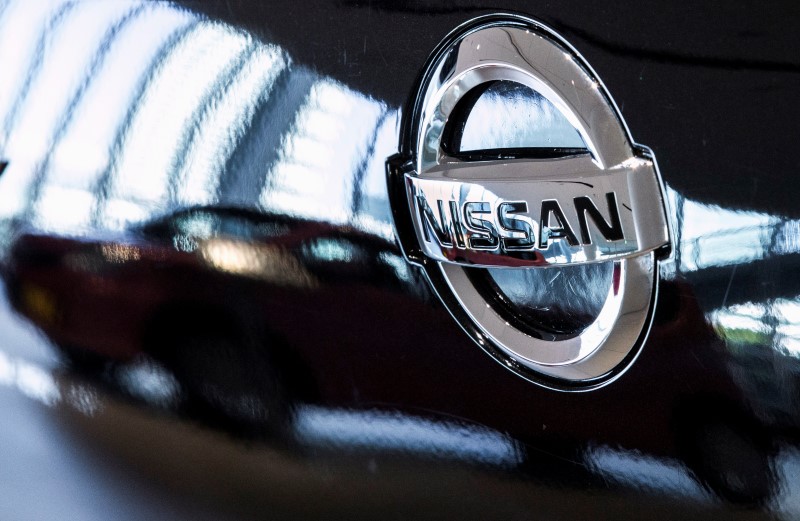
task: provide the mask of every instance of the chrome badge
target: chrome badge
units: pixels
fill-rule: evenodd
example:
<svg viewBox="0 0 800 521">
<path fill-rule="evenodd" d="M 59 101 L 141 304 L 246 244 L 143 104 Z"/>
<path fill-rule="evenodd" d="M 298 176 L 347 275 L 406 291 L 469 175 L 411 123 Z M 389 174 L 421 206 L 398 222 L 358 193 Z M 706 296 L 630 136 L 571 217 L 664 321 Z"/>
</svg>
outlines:
<svg viewBox="0 0 800 521">
<path fill-rule="evenodd" d="M 589 389 L 614 380 L 633 362 L 649 329 L 657 286 L 656 261 L 669 253 L 670 239 L 660 179 L 653 153 L 633 143 L 617 108 L 592 69 L 568 43 L 539 22 L 513 15 L 495 15 L 476 19 L 456 30 L 434 51 L 404 117 L 399 154 L 388 160 L 389 186 L 398 236 L 408 259 L 422 266 L 448 310 L 480 346 L 513 370 L 539 384 L 558 389 Z M 590 313 L 563 311 L 568 323 L 546 310 L 569 308 L 580 292 L 561 291 L 560 285 L 591 285 L 599 303 Z M 568 317 L 581 315 L 583 321 L 574 325 Z"/>
</svg>

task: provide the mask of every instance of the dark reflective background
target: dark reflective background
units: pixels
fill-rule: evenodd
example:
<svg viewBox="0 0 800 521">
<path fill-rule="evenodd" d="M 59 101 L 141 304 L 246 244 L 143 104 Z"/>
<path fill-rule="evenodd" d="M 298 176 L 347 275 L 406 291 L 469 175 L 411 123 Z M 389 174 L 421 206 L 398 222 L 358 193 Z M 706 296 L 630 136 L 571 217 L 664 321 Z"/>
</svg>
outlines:
<svg viewBox="0 0 800 521">
<path fill-rule="evenodd" d="M 663 265 L 654 327 L 639 359 L 619 382 L 588 394 L 556 393 L 531 385 L 494 362 L 465 336 L 433 295 L 420 272 L 405 262 L 394 239 L 383 163 L 397 148 L 400 108 L 428 52 L 448 30 L 481 10 L 455 5 L 326 3 L 312 13 L 278 3 L 270 10 L 246 3 L 28 2 L 0 1 L 0 156 L 10 163 L 0 178 L 4 295 L 0 324 L 0 397 L 5 403 L 3 502 L 13 517 L 106 517 L 111 504 L 124 517 L 304 516 L 375 517 L 389 512 L 408 517 L 528 518 L 532 513 L 591 518 L 599 507 L 611 515 L 718 516 L 798 515 L 797 390 L 800 314 L 797 261 L 800 225 L 790 199 L 791 158 L 771 151 L 790 137 L 797 64 L 773 50 L 782 33 L 757 32 L 774 14 L 715 25 L 714 32 L 756 27 L 736 40 L 758 42 L 736 52 L 710 44 L 703 56 L 639 41 L 642 30 L 609 41 L 592 39 L 611 14 L 562 7 L 577 21 L 556 23 L 597 68 L 629 121 L 635 138 L 655 148 L 665 178 L 676 243 L 674 259 Z M 578 329 L 605 293 L 590 272 L 531 273 L 498 283 L 534 310 L 543 294 L 524 290 L 567 278 L 563 308 L 541 312 Z M 497 127 L 498 104 L 519 115 L 519 96 L 493 96 L 472 115 L 489 128 Z M 525 103 L 524 117 L 543 122 L 542 133 L 560 128 L 542 103 Z M 726 81 L 726 95 L 700 88 L 672 98 L 658 93 L 687 90 L 687 83 Z M 422 37 L 393 38 L 381 33 L 391 21 Z M 742 110 L 695 109 L 701 102 L 735 106 Z M 347 19 L 358 31 L 337 30 L 335 21 Z M 763 111 L 769 100 L 782 100 L 782 111 Z M 553 23 L 552 14 L 529 12 Z M 748 115 L 747 126 L 729 123 Z M 586 34 L 568 27 L 586 23 Z"/>
</svg>

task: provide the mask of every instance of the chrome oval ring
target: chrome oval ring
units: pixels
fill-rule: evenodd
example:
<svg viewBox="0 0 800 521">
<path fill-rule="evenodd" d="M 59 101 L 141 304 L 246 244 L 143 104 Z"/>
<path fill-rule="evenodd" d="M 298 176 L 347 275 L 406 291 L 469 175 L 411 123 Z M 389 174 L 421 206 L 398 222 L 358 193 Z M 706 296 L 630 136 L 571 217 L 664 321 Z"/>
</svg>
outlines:
<svg viewBox="0 0 800 521">
<path fill-rule="evenodd" d="M 646 163 L 654 181 L 645 187 L 656 191 L 652 198 L 663 206 L 649 229 L 663 230 L 663 239 L 652 240 L 644 250 L 613 262 L 612 282 L 601 310 L 592 323 L 574 337 L 556 340 L 536 338 L 516 327 L 488 302 L 471 281 L 464 265 L 427 259 L 422 262 L 438 293 L 452 314 L 483 348 L 526 377 L 552 387 L 563 388 L 558 382 L 567 382 L 567 388 L 590 388 L 605 384 L 619 376 L 635 358 L 649 327 L 657 284 L 655 249 L 664 245 L 668 237 L 660 180 L 652 153 L 634 144 L 616 107 L 597 76 L 575 50 L 551 30 L 535 21 L 514 15 L 480 18 L 455 31 L 432 58 L 418 94 L 413 116 L 417 123 L 411 125 L 411 139 L 407 141 L 413 154 L 413 171 L 405 173 L 406 177 L 423 176 L 462 161 L 447 153 L 442 142 L 444 130 L 457 105 L 472 90 L 489 81 L 508 80 L 530 87 L 554 105 L 581 136 L 597 168 L 603 170 L 638 162 Z M 408 240 L 401 237 L 405 251 L 410 249 Z M 559 269 L 554 266 L 517 269 Z"/>
</svg>

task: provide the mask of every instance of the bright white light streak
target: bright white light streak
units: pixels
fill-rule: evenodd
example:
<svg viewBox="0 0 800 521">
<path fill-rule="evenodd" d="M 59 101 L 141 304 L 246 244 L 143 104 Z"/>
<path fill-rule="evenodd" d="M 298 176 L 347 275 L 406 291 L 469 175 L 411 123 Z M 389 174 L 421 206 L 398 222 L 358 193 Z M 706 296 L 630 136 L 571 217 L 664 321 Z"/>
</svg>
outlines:
<svg viewBox="0 0 800 521">
<path fill-rule="evenodd" d="M 154 4 L 128 23 L 114 41 L 102 66 L 92 80 L 76 109 L 66 133 L 57 145 L 53 155 L 50 180 L 59 185 L 90 188 L 101 172 L 108 167 L 114 138 L 132 104 L 139 86 L 160 56 L 156 55 L 170 37 L 193 21 L 194 17 L 186 12 L 170 8 L 163 4 Z"/>
<path fill-rule="evenodd" d="M 777 238 L 776 236 L 775 253 L 782 254 L 800 252 L 800 221 L 796 220 L 791 221 L 783 221 L 781 224 L 782 227 L 781 232 Z"/>
<path fill-rule="evenodd" d="M 112 230 L 121 230 L 131 223 L 146 221 L 152 214 L 158 212 L 161 208 L 156 204 L 149 204 L 131 201 L 123 198 L 113 198 L 105 201 L 104 211 L 105 213 L 104 220 L 101 224 L 101 228 Z"/>
<path fill-rule="evenodd" d="M 367 160 L 364 176 L 360 183 L 356 183 L 353 188 L 360 191 L 361 204 L 356 213 L 352 218 L 352 225 L 357 228 L 368 233 L 377 235 L 391 241 L 394 237 L 393 223 L 390 211 L 386 181 L 386 158 L 396 152 L 397 146 L 397 136 L 400 130 L 400 110 L 391 110 L 383 119 L 376 130 L 372 153 Z"/>
<path fill-rule="evenodd" d="M 778 316 L 782 323 L 797 325 L 800 324 L 800 302 L 796 299 L 791 300 L 787 299 L 779 299 L 775 302 L 775 306 Z"/>
<path fill-rule="evenodd" d="M 707 500 L 711 499 L 710 495 L 702 489 L 690 475 L 687 468 L 675 461 L 652 457 L 637 451 L 620 450 L 604 446 L 588 450 L 586 457 L 588 466 L 595 472 L 601 475 L 606 479 L 640 489 L 662 492 L 668 491 L 701 500 Z"/>
<path fill-rule="evenodd" d="M 396 152 L 397 146 L 397 137 L 400 131 L 400 110 L 391 110 L 384 118 L 375 134 L 374 149 L 372 154 L 368 161 L 363 184 L 356 189 L 362 189 L 365 198 L 372 198 L 388 202 L 388 195 L 386 181 L 386 158 Z"/>
<path fill-rule="evenodd" d="M 686 198 L 683 202 L 683 220 L 680 232 L 681 264 L 680 269 L 686 272 L 710 267 L 740 264 L 763 258 L 766 252 L 765 245 L 769 244 L 770 234 L 774 232 L 778 221 L 775 217 L 762 213 L 727 209 L 718 206 L 702 204 Z"/>
<path fill-rule="evenodd" d="M 8 6 L 0 19 L 0 64 L 2 64 L 2 78 L 0 78 L 0 152 L 5 158 L 10 157 L 8 146 L 6 146 L 5 123 L 22 92 L 35 61 L 38 43 L 43 34 L 52 15 L 67 1 L 65 0 L 31 2 L 19 1 Z M 16 154 L 0 179 L 0 219 L 12 217 L 20 212 L 27 203 L 26 193 L 30 187 L 31 171 L 39 157 L 35 157 L 35 150 L 28 151 L 24 145 L 17 147 Z"/>
<path fill-rule="evenodd" d="M 37 214 L 33 220 L 37 228 L 53 232 L 67 233 L 85 230 L 89 225 L 92 211 L 95 201 L 95 195 L 88 190 L 80 188 L 72 188 L 53 185 L 45 185 L 40 193 L 36 202 Z"/>
<path fill-rule="evenodd" d="M 185 39 L 181 41 L 160 66 L 153 81 L 149 84 L 125 137 L 111 189 L 112 197 L 139 203 L 149 212 L 163 204 L 167 192 L 170 175 L 177 166 L 178 154 L 186 145 L 184 141 L 195 122 L 192 118 L 222 75 L 230 74 L 230 66 L 252 43 L 252 39 L 221 24 L 202 21 Z"/>
<path fill-rule="evenodd" d="M 7 143 L 7 153 L 14 157 L 41 158 L 52 145 L 53 135 L 78 89 L 85 80 L 89 67 L 100 48 L 107 31 L 132 9 L 132 2 L 104 2 L 100 3 L 80 3 L 71 11 L 52 33 L 48 34 L 43 60 L 44 65 L 35 79 L 20 111 Z"/>
<path fill-rule="evenodd" d="M 184 204 L 206 204 L 214 201 L 222 172 L 235 147 L 249 127 L 259 103 L 264 101 L 269 95 L 280 71 L 288 65 L 288 59 L 277 47 L 258 44 L 252 55 L 227 89 L 215 98 L 196 124 L 196 134 L 190 145 L 180 172 L 175 182 L 178 201 Z"/>
<path fill-rule="evenodd" d="M 100 400 L 96 391 L 91 386 L 78 382 L 70 383 L 65 385 L 57 380 L 49 370 L 41 366 L 0 351 L 0 387 L 12 388 L 29 398 L 49 407 L 53 407 L 61 404 L 66 403 L 85 415 L 90 416 L 101 410 L 103 405 Z"/>
<path fill-rule="evenodd" d="M 753 302 L 731 306 L 713 311 L 709 316 L 710 321 L 716 328 L 726 330 L 745 330 L 767 336 L 772 348 L 791 356 L 800 356 L 800 299 L 776 299 L 765 303 L 757 303 Z"/>
<path fill-rule="evenodd" d="M 194 18 L 186 12 L 168 8 L 163 3 L 147 8 L 124 27 L 113 41 L 103 64 L 92 79 L 74 113 L 63 137 L 55 146 L 40 199 L 36 202 L 34 220 L 35 224 L 43 229 L 66 232 L 72 229 L 89 226 L 95 202 L 87 200 L 103 172 L 108 169 L 116 134 L 133 103 L 138 88 L 159 57 L 157 53 L 176 32 L 187 26 Z M 55 197 L 67 190 L 71 197 L 58 205 L 54 203 Z"/>
<path fill-rule="evenodd" d="M 473 150 L 503 148 L 547 147 L 584 148 L 585 144 L 579 133 L 552 103 L 542 96 L 521 92 L 508 97 L 490 92 L 481 96 L 474 105 L 465 124 L 461 145 L 461 150 Z"/>
<path fill-rule="evenodd" d="M 23 360 L 14 358 L 0 351 L 0 385 L 8 387 L 14 387 L 28 397 L 49 406 L 57 404 L 61 399 L 61 394 L 55 380 L 47 370 Z"/>
<path fill-rule="evenodd" d="M 43 0 L 32 2 L 19 0 L 10 4 L 4 11 L 0 20 L 0 64 L 2 64 L 2 81 L 0 81 L 0 151 L 2 153 L 7 136 L 3 135 L 3 122 L 9 114 L 9 111 L 19 96 L 34 60 L 37 45 L 53 12 L 68 1 L 66 0 L 47 1 Z"/>
<path fill-rule="evenodd" d="M 268 174 L 268 181 L 261 197 L 261 204 L 267 211 L 277 211 L 300 217 L 320 219 L 336 223 L 346 223 L 351 213 L 353 175 L 366 158 L 370 140 L 380 115 L 386 108 L 381 104 L 326 78 L 313 86 L 306 103 L 299 111 L 289 132 L 284 138 L 279 161 Z"/>
<path fill-rule="evenodd" d="M 378 257 L 380 261 L 391 267 L 395 272 L 398 278 L 405 281 L 410 282 L 412 281 L 412 275 L 408 264 L 403 257 L 385 252 L 381 252 Z"/>
<path fill-rule="evenodd" d="M 768 333 L 768 329 L 762 321 L 762 317 L 755 317 L 745 314 L 739 313 L 734 309 L 728 309 L 724 310 L 719 310 L 711 313 L 710 318 L 715 327 L 728 330 L 746 330 L 764 334 Z"/>
<path fill-rule="evenodd" d="M 163 406 L 171 405 L 177 402 L 180 391 L 180 385 L 171 373 L 159 365 L 148 360 L 141 359 L 120 367 L 117 376 L 120 384 L 134 396 L 138 397 L 150 403 L 154 403 Z"/>
<path fill-rule="evenodd" d="M 431 420 L 395 412 L 346 410 L 306 406 L 298 410 L 295 426 L 297 439 L 306 443 L 321 444 L 338 448 L 396 450 L 413 454 L 505 466 L 517 464 L 520 456 L 514 441 L 501 433 L 486 427 Z"/>
<path fill-rule="evenodd" d="M 788 355 L 798 358 L 800 358 L 800 340 L 797 336 L 793 336 L 782 339 L 781 344 L 782 347 Z"/>
</svg>

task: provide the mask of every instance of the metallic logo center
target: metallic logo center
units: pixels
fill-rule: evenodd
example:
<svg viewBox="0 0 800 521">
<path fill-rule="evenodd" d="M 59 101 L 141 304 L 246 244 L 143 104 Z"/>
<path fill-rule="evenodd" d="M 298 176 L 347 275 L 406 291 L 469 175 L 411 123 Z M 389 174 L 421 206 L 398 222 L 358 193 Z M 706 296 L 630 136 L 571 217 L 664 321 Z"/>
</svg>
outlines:
<svg viewBox="0 0 800 521">
<path fill-rule="evenodd" d="M 533 20 L 511 15 L 481 17 L 454 31 L 432 55 L 407 119 L 400 154 L 388 159 L 389 185 L 395 212 L 395 224 L 407 258 L 421 265 L 450 312 L 482 347 L 512 369 L 535 382 L 557 388 L 597 387 L 615 379 L 633 360 L 648 330 L 656 286 L 656 257 L 668 251 L 669 235 L 660 180 L 652 153 L 632 141 L 616 107 L 593 71 L 562 38 Z M 499 295 L 490 295 L 475 282 L 482 269 L 560 269 L 568 266 L 599 262 L 613 263 L 613 276 L 604 305 L 591 324 L 573 336 L 551 338 L 524 327 L 524 312 L 509 311 Z M 477 93 L 498 82 L 512 82 L 531 90 L 551 104 L 578 134 L 586 148 L 493 150 L 493 157 L 472 158 L 459 152 L 453 138 L 464 125 Z"/>
</svg>

